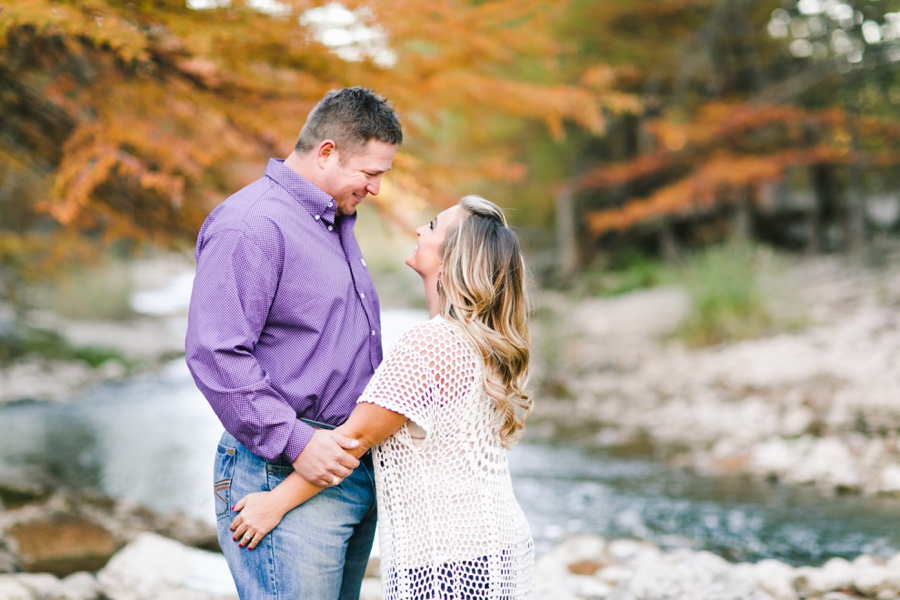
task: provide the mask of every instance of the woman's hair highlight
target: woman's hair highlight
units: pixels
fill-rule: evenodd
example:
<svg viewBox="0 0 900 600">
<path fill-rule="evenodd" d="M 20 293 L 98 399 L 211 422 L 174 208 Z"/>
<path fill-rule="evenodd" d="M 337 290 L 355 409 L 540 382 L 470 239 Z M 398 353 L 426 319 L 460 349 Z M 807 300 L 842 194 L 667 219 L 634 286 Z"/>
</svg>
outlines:
<svg viewBox="0 0 900 600">
<path fill-rule="evenodd" d="M 486 366 L 486 391 L 496 405 L 501 442 L 507 446 L 522 436 L 524 421 L 532 407 L 531 394 L 526 390 L 530 353 L 530 340 L 527 321 L 529 308 L 527 304 L 524 262 L 516 236 L 508 226 L 504 213 L 498 206 L 480 196 L 468 195 L 460 201 L 460 221 L 448 230 L 442 252 L 440 312 L 445 319 L 457 323 L 483 359 Z"/>
</svg>

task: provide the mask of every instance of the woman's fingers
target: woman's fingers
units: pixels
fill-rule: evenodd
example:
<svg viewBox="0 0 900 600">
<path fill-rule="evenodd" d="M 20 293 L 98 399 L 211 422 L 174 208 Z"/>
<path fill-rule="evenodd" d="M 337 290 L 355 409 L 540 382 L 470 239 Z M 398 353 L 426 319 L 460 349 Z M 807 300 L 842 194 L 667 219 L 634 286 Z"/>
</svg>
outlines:
<svg viewBox="0 0 900 600">
<path fill-rule="evenodd" d="M 247 549 L 251 550 L 255 548 L 262 540 L 264 536 L 265 535 L 260 535 L 256 534 L 258 535 L 254 535 L 250 542 Z"/>
<path fill-rule="evenodd" d="M 236 532 L 238 528 L 243 524 L 243 518 L 239 513 L 232 521 L 230 525 L 230 529 L 234 532 Z"/>
</svg>

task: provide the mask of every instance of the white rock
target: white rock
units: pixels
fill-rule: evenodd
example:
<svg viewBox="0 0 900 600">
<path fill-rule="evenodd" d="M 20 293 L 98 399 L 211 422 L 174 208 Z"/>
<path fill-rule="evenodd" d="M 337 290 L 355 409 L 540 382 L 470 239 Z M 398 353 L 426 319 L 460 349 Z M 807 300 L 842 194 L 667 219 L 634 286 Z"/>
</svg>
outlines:
<svg viewBox="0 0 900 600">
<path fill-rule="evenodd" d="M 607 598 L 613 591 L 613 587 L 591 576 L 577 575 L 571 575 L 567 583 L 569 588 L 578 596 L 582 598 L 599 599 Z"/>
<path fill-rule="evenodd" d="M 65 577 L 61 582 L 63 591 L 61 595 L 51 599 L 53 600 L 95 600 L 100 594 L 100 585 L 96 578 L 91 574 L 86 572 L 78 572 Z"/>
<path fill-rule="evenodd" d="M 61 581 L 53 575 L 42 573 L 21 573 L 15 575 L 17 581 L 22 585 L 30 590 L 34 597 L 42 600 L 46 598 L 54 598 L 62 593 Z"/>
<path fill-rule="evenodd" d="M 368 578 L 368 577 L 363 580 L 359 598 L 359 600 L 382 600 L 381 586 L 381 582 L 379 578 Z"/>
<path fill-rule="evenodd" d="M 4 600 L 36 600 L 32 591 L 17 580 L 17 576 L 13 575 L 0 575 L 0 597 Z"/>
<path fill-rule="evenodd" d="M 874 597 L 880 592 L 889 588 L 891 581 L 891 572 L 884 566 L 873 565 L 858 569 L 853 580 L 853 586 L 857 591 L 866 596 Z"/>
<path fill-rule="evenodd" d="M 854 567 L 849 561 L 839 558 L 834 558 L 825 563 L 821 568 L 807 567 L 801 567 L 795 570 L 794 588 L 803 596 L 818 595 L 851 587 L 854 577 Z"/>
<path fill-rule="evenodd" d="M 660 550 L 651 544 L 646 542 L 627 539 L 618 539 L 612 541 L 607 545 L 606 554 L 612 561 L 623 563 L 636 563 L 644 561 L 656 561 L 661 554 Z"/>
<path fill-rule="evenodd" d="M 595 578 L 609 585 L 616 586 L 629 579 L 634 575 L 633 569 L 624 565 L 617 565 L 610 565 L 600 570 L 595 574 Z"/>
<path fill-rule="evenodd" d="M 750 466 L 755 472 L 767 475 L 781 476 L 794 468 L 799 460 L 794 445 L 781 438 L 771 438 L 753 448 L 750 458 Z"/>
<path fill-rule="evenodd" d="M 735 568 L 720 557 L 707 552 L 671 554 L 656 562 L 644 562 L 635 571 L 635 575 L 612 593 L 609 600 L 772 600 L 771 596 L 760 589 L 749 573 Z"/>
<path fill-rule="evenodd" d="M 587 535 L 574 535 L 566 538 L 551 551 L 566 564 L 571 564 L 576 562 L 588 560 L 599 561 L 603 555 L 606 548 L 606 542 L 602 537 Z"/>
<path fill-rule="evenodd" d="M 769 594 L 776 600 L 796 600 L 797 592 L 793 584 L 794 578 L 794 569 L 790 566 L 773 559 L 765 559 L 755 565 L 753 576 L 757 584 L 761 589 Z"/>
<path fill-rule="evenodd" d="M 535 579 L 539 582 L 553 582 L 560 581 L 566 578 L 569 574 L 568 565 L 560 556 L 553 552 L 551 552 L 537 558 L 535 566 Z"/>
<path fill-rule="evenodd" d="M 879 557 L 867 554 L 862 554 L 853 559 L 852 563 L 856 569 L 860 569 L 875 566 L 879 567 L 885 565 L 885 561 Z"/>
<path fill-rule="evenodd" d="M 792 406 L 786 409 L 781 418 L 780 435 L 787 438 L 798 436 L 807 433 L 815 417 L 814 413 L 809 407 L 802 406 Z"/>
<path fill-rule="evenodd" d="M 884 467 L 881 471 L 879 478 L 878 489 L 883 492 L 900 492 L 900 465 L 893 463 Z"/>
<path fill-rule="evenodd" d="M 98 580 L 104 594 L 111 600 L 159 600 L 163 598 L 186 600 L 192 599 L 214 600 L 237 599 L 237 593 L 223 556 L 185 546 L 173 540 L 151 533 L 142 533 L 136 539 L 115 555 L 98 575 Z"/>
<path fill-rule="evenodd" d="M 888 569 L 895 573 L 900 573 L 900 552 L 888 560 L 885 565 Z"/>
<path fill-rule="evenodd" d="M 795 470 L 789 473 L 788 480 L 798 483 L 806 483 L 829 482 L 835 485 L 850 487 L 855 487 L 859 485 L 859 474 L 855 460 L 847 446 L 842 440 L 833 437 L 814 440 L 809 451 Z"/>
<path fill-rule="evenodd" d="M 837 557 L 829 560 L 818 570 L 817 576 L 810 581 L 812 587 L 812 591 L 822 593 L 829 591 L 835 591 L 848 588 L 852 585 L 854 577 L 854 568 L 852 564 L 845 559 Z"/>
</svg>

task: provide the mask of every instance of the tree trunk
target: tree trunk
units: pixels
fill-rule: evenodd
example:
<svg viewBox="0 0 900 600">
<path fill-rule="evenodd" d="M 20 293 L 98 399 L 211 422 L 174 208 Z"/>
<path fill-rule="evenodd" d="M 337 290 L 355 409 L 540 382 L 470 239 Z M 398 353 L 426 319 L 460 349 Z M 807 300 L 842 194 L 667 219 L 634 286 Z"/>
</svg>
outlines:
<svg viewBox="0 0 900 600">
<path fill-rule="evenodd" d="M 852 159 L 849 165 L 848 182 L 844 214 L 844 228 L 846 239 L 847 250 L 854 254 L 860 254 L 867 249 L 867 236 L 865 214 L 865 193 L 863 188 L 862 171 L 858 158 L 859 141 L 858 134 L 853 117 L 847 121 L 850 134 L 850 150 Z"/>
<path fill-rule="evenodd" d="M 743 241 L 749 241 L 753 239 L 754 235 L 754 222 L 752 202 L 752 186 L 745 186 L 736 191 L 738 196 L 734 208 L 732 220 L 732 236 L 737 239 Z"/>
<path fill-rule="evenodd" d="M 557 192 L 555 200 L 556 214 L 556 229 L 558 256 L 558 265 L 560 274 L 564 277 L 568 277 L 574 274 L 579 266 L 573 193 L 571 187 L 565 186 Z"/>
<path fill-rule="evenodd" d="M 819 163 L 811 166 L 810 171 L 812 188 L 814 200 L 814 206 L 810 216 L 810 237 L 808 249 L 809 253 L 819 253 L 825 248 L 825 231 L 835 217 L 836 209 L 839 205 L 840 194 L 838 188 L 834 165 L 827 163 Z"/>
<path fill-rule="evenodd" d="M 681 249 L 674 233 L 674 228 L 667 219 L 661 226 L 658 236 L 659 250 L 660 254 L 665 261 L 671 263 L 676 263 L 681 259 L 682 255 Z"/>
</svg>

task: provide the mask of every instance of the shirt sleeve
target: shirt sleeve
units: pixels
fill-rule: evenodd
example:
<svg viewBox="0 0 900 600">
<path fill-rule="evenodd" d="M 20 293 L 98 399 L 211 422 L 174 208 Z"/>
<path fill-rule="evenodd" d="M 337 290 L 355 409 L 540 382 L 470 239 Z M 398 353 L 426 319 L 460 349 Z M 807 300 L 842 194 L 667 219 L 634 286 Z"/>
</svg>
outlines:
<svg viewBox="0 0 900 600">
<path fill-rule="evenodd" d="M 387 409 L 404 415 L 427 431 L 431 430 L 433 408 L 436 402 L 436 388 L 434 376 L 434 369 L 425 346 L 422 328 L 413 328 L 399 339 L 385 360 L 378 368 L 358 401 L 372 403 Z"/>
<path fill-rule="evenodd" d="M 227 430 L 254 454 L 272 462 L 281 457 L 293 463 L 315 431 L 297 419 L 296 413 L 274 387 L 254 354 L 279 282 L 278 272 L 262 249 L 241 231 L 229 230 L 220 232 L 204 241 L 197 254 L 197 267 L 190 304 L 185 348 L 187 364 L 197 385 Z"/>
</svg>

